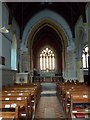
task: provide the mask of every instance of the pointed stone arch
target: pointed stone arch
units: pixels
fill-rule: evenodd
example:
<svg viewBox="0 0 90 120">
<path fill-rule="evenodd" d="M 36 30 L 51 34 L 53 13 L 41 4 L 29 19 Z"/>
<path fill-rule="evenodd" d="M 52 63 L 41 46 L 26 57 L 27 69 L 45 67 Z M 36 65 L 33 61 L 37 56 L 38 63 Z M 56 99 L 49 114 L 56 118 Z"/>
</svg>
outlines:
<svg viewBox="0 0 90 120">
<path fill-rule="evenodd" d="M 29 37 L 28 35 L 28 40 L 27 45 L 29 56 L 29 61 L 32 61 L 32 63 L 29 62 L 29 68 L 32 69 L 33 69 L 33 61 L 32 58 L 33 58 L 32 54 L 33 56 L 32 51 L 32 47 L 34 43 L 35 37 L 41 29 L 42 29 L 46 26 L 51 27 L 49 28 L 53 29 L 60 39 L 60 41 L 59 41 L 62 45 L 62 64 L 63 62 L 62 68 L 64 71 L 65 67 L 65 58 L 66 54 L 65 56 L 67 46 L 68 46 L 67 38 L 64 31 L 63 30 L 59 28 L 59 26 L 49 19 L 47 18 L 45 18 L 45 19 L 41 21 L 33 27 L 32 32 L 31 30 Z"/>
<path fill-rule="evenodd" d="M 40 30 L 46 26 L 48 26 L 52 29 L 53 29 L 60 39 L 60 41 L 62 45 L 62 71 L 63 72 L 65 68 L 65 59 L 67 47 L 68 46 L 71 44 L 72 40 L 72 34 L 70 28 L 67 23 L 61 16 L 54 12 L 49 10 L 45 10 L 35 15 L 27 24 L 24 31 L 22 39 L 22 43 L 21 45 L 22 49 L 28 48 L 29 62 L 29 70 L 33 69 L 33 59 L 32 61 L 33 55 L 32 50 L 32 46 L 34 42 L 35 37 Z M 32 63 L 30 62 L 31 60 L 32 62 Z"/>
<path fill-rule="evenodd" d="M 28 38 L 31 33 L 33 29 L 33 27 L 34 29 L 36 25 L 42 22 L 44 22 L 44 23 L 48 21 L 54 22 L 53 23 L 54 25 L 55 23 L 58 29 L 59 32 L 59 29 L 62 33 L 62 36 L 66 36 L 67 39 L 66 40 L 69 46 L 71 44 L 72 40 L 72 33 L 70 28 L 68 24 L 63 17 L 53 11 L 47 9 L 45 10 L 44 10 L 38 13 L 30 19 L 26 25 L 26 26 L 23 33 L 21 47 L 25 49 L 23 50 L 25 50 L 27 42 L 28 42 Z M 63 32 L 64 30 L 64 34 Z"/>
</svg>

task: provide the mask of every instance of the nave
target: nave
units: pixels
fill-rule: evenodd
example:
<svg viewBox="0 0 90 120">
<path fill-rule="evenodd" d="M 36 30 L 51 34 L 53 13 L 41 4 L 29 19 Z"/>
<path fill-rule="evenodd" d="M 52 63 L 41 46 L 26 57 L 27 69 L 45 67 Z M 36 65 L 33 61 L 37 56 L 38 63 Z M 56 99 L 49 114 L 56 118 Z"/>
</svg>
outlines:
<svg viewBox="0 0 90 120">
<path fill-rule="evenodd" d="M 90 100 L 89 91 L 90 89 L 86 84 L 82 83 L 63 83 L 59 82 L 57 83 L 30 83 L 16 84 L 12 86 L 6 86 L 0 93 L 0 102 L 2 102 L 2 104 L 0 104 L 0 108 L 2 111 L 0 115 L 0 120 L 7 119 L 9 118 L 10 120 L 23 119 L 27 120 L 42 119 L 51 119 L 49 118 L 54 119 L 52 118 L 63 119 L 61 118 L 68 119 L 74 118 L 79 119 L 89 119 L 90 117 Z"/>
<path fill-rule="evenodd" d="M 2 16 L 0 19 L 0 81 L 1 79 L 0 86 L 0 102 L 3 104 L 0 104 L 0 120 L 10 118 L 14 120 L 19 119 L 30 120 L 44 118 L 59 118 L 59 119 L 63 118 L 67 118 L 71 119 L 73 118 L 80 119 L 90 119 L 90 97 L 89 93 L 90 89 L 90 36 L 90 2 L 50 2 L 47 0 L 47 2 L 0 2 L 0 15 Z"/>
</svg>

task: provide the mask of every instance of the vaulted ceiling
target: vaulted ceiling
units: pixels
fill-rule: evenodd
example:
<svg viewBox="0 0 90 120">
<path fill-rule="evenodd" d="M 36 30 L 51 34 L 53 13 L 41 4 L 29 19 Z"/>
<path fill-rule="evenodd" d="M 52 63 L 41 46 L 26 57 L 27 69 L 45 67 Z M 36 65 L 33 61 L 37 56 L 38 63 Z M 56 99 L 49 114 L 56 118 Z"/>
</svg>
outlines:
<svg viewBox="0 0 90 120">
<path fill-rule="evenodd" d="M 16 20 L 19 25 L 21 33 L 22 36 L 23 31 L 25 26 L 29 20 L 33 16 L 37 13 L 45 9 L 49 9 L 54 11 L 61 15 L 67 22 L 68 23 L 70 27 L 72 32 L 73 32 L 75 24 L 80 15 L 82 15 L 83 19 L 83 22 L 86 22 L 85 9 L 85 7 L 87 3 L 85 2 L 6 2 L 7 5 L 9 9 L 9 24 L 13 23 L 12 22 L 12 20 L 13 16 L 14 16 Z"/>
</svg>

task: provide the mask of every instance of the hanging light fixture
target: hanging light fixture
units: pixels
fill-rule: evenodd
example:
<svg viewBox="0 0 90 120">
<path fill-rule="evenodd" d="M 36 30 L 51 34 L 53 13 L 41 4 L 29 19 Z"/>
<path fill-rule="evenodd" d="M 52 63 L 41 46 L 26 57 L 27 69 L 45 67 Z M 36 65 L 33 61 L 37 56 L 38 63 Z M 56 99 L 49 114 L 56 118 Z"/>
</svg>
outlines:
<svg viewBox="0 0 90 120">
<path fill-rule="evenodd" d="M 1 28 L 0 27 L 0 32 L 3 33 L 9 33 L 9 31 L 5 26 Z"/>
</svg>

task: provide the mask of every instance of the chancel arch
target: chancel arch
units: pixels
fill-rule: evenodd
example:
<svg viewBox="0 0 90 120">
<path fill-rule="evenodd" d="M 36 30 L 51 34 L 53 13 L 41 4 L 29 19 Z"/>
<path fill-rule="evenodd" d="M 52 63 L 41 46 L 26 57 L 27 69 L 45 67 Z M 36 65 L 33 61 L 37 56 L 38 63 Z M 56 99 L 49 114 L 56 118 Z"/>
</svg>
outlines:
<svg viewBox="0 0 90 120">
<path fill-rule="evenodd" d="M 64 18 L 55 12 L 51 10 L 47 9 L 46 9 L 42 11 L 33 16 L 32 19 L 29 20 L 25 27 L 22 38 L 22 42 L 21 46 L 24 50 L 26 46 L 25 45 L 27 44 L 29 35 L 35 27 L 37 24 L 41 24 L 42 22 L 45 23 L 45 22 L 48 23 L 48 22 L 51 23 L 47 20 L 51 20 L 49 21 L 54 22 L 55 25 L 56 23 L 57 29 L 58 27 L 60 31 L 64 34 L 66 34 L 67 38 L 68 45 L 71 43 L 72 39 L 72 33 L 70 27 Z"/>
<path fill-rule="evenodd" d="M 39 61 L 39 57 L 38 52 L 40 49 L 46 45 L 47 46 L 49 45 L 56 50 L 57 55 L 55 56 L 57 56 L 55 60 L 56 61 L 55 64 L 56 65 L 55 70 L 56 71 L 60 72 L 61 75 L 62 73 L 62 72 L 64 69 L 65 61 L 64 63 L 65 59 L 65 52 L 67 44 L 64 44 L 63 36 L 62 36 L 52 24 L 52 27 L 50 23 L 50 26 L 48 22 L 48 24 L 44 23 L 42 27 L 42 24 L 40 27 L 42 28 L 36 28 L 39 29 L 34 32 L 36 33 L 33 33 L 31 40 L 31 41 L 28 41 L 28 52 L 32 54 L 31 55 L 33 54 L 33 56 L 31 56 L 28 58 L 33 60 L 30 60 L 34 62 L 30 64 L 31 69 L 33 68 L 40 69 L 39 64 L 40 63 L 35 61 Z M 30 36 L 31 37 L 30 35 L 29 40 L 30 40 Z M 32 46 L 29 46 L 30 45 Z M 33 49 L 30 49 L 31 48 Z"/>
<path fill-rule="evenodd" d="M 36 63 L 35 61 L 38 61 L 38 56 L 36 55 L 37 51 L 39 51 L 42 45 L 42 47 L 45 45 L 49 45 L 55 49 L 58 54 L 56 65 L 56 71 L 60 71 L 60 74 L 65 73 L 66 66 L 65 63 L 66 65 L 65 59 L 66 55 L 67 47 L 68 46 L 71 44 L 72 38 L 71 32 L 69 27 L 67 23 L 65 23 L 65 20 L 62 18 L 61 20 L 61 16 L 59 16 L 52 11 L 49 11 L 53 14 L 57 15 L 59 17 L 60 17 L 61 21 L 53 19 L 51 15 L 49 16 L 45 14 L 43 14 L 47 16 L 43 16 L 42 14 L 43 18 L 38 20 L 37 19 L 36 23 L 34 18 L 34 24 L 30 29 L 28 25 L 27 31 L 26 29 L 27 33 L 26 31 L 27 34 L 26 39 L 23 33 L 22 44 L 22 48 L 26 46 L 28 48 L 28 52 L 29 56 L 28 59 L 29 63 L 28 68 L 29 71 L 35 68 L 39 69 L 38 65 L 37 65 L 39 62 Z M 53 42 L 52 42 L 50 43 L 51 40 L 50 35 L 49 37 L 50 39 L 48 40 L 43 40 L 43 41 L 44 42 L 39 41 L 38 40 L 37 38 L 39 38 L 43 35 L 39 35 L 39 33 L 42 33 L 43 29 L 47 29 L 48 28 L 51 30 L 49 31 L 53 31 L 51 36 L 56 35 L 54 36 L 58 36 L 56 38 L 54 37 L 55 38 Z M 38 50 L 34 50 L 36 40 L 37 41 L 38 41 L 38 44 L 37 43 L 36 48 L 38 47 Z M 62 21 L 63 19 L 66 26 L 68 27 L 66 28 L 62 22 L 64 22 Z M 56 41 L 56 45 L 52 45 L 52 43 L 54 43 L 54 41 Z M 43 42 L 46 43 L 43 46 Z M 48 11 L 47 9 L 45 12 Z M 44 41 L 48 41 L 49 42 L 46 42 Z M 42 44 L 40 47 L 41 42 Z M 38 15 L 39 14 L 35 15 L 38 16 Z M 67 33 L 70 32 L 70 34 Z M 60 45 L 59 46 L 59 47 L 56 46 Z M 60 66 L 60 69 L 59 68 Z"/>
</svg>

